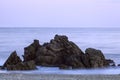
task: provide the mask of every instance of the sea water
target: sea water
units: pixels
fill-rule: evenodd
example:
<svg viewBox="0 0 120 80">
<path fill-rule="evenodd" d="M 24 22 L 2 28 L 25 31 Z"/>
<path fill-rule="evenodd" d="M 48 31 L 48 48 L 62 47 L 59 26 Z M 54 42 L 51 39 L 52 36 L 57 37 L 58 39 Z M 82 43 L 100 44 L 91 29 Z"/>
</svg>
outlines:
<svg viewBox="0 0 120 80">
<path fill-rule="evenodd" d="M 102 51 L 107 59 L 112 59 L 114 60 L 116 64 L 120 64 L 120 28 L 0 28 L 0 65 L 2 65 L 12 52 L 16 50 L 19 56 L 23 55 L 24 53 L 24 48 L 32 43 L 34 39 L 38 39 L 40 42 L 40 44 L 43 44 L 45 42 L 49 42 L 51 38 L 52 39 L 54 38 L 55 34 L 64 35 L 68 36 L 69 40 L 72 41 L 78 45 L 83 51 L 84 52 L 86 48 L 90 48 L 88 47 L 99 49 Z M 114 69 L 113 68 L 108 70 L 109 71 L 113 72 L 112 70 L 116 71 L 115 70 L 119 71 L 119 67 Z M 42 69 L 43 73 L 44 71 L 48 71 L 46 67 L 44 68 L 39 68 L 40 71 Z M 57 68 L 49 68 L 50 72 L 53 71 L 54 73 L 54 69 L 56 69 Z M 84 72 L 87 70 L 81 70 Z M 59 72 L 58 70 L 57 74 Z"/>
</svg>

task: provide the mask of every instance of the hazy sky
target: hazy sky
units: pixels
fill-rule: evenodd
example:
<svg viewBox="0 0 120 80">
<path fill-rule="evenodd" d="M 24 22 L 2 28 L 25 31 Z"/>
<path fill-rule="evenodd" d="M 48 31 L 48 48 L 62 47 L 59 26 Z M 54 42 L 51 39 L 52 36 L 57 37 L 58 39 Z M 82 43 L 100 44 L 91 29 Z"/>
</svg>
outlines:
<svg viewBox="0 0 120 80">
<path fill-rule="evenodd" d="M 0 0 L 0 27 L 119 27 L 120 25 L 120 0 Z"/>
</svg>

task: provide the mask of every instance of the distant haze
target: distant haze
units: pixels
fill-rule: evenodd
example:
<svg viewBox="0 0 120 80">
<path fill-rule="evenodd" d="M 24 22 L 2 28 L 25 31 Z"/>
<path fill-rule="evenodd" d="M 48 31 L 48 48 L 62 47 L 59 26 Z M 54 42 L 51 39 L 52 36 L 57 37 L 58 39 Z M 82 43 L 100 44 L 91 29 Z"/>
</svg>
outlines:
<svg viewBox="0 0 120 80">
<path fill-rule="evenodd" d="M 120 0 L 0 0 L 0 27 L 119 27 L 120 25 Z"/>
</svg>

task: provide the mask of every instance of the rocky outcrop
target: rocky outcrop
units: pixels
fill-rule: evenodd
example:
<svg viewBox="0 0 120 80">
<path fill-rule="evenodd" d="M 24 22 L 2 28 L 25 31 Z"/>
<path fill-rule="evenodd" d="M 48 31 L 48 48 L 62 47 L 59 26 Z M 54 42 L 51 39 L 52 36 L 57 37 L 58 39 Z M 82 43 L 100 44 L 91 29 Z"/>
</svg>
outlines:
<svg viewBox="0 0 120 80">
<path fill-rule="evenodd" d="M 116 66 L 114 61 L 110 59 L 106 59 L 105 62 L 105 64 L 107 67 L 112 66 Z"/>
<path fill-rule="evenodd" d="M 120 66 L 120 64 L 116 65 L 119 66 Z"/>
<path fill-rule="evenodd" d="M 22 61 L 18 55 L 17 54 L 15 50 L 14 52 L 12 52 L 10 56 L 8 58 L 4 64 L 1 68 L 1 69 L 5 69 L 6 68 L 8 70 L 32 70 L 36 69 L 36 65 L 34 61 L 32 61 L 22 62 Z"/>
<path fill-rule="evenodd" d="M 22 62 L 22 61 L 18 55 L 17 55 L 16 51 L 12 52 L 11 54 L 5 62 L 3 66 L 3 67 L 7 67 L 7 65 L 16 65 L 18 63 Z"/>
<path fill-rule="evenodd" d="M 29 46 L 24 48 L 24 53 L 23 57 L 25 62 L 27 61 L 34 60 L 36 57 L 36 52 L 40 46 L 39 41 L 40 40 L 34 40 L 34 42 L 30 45 Z"/>
<path fill-rule="evenodd" d="M 37 53 L 36 60 L 35 60 L 37 65 L 57 66 L 66 65 L 64 66 L 75 68 L 83 68 L 85 67 L 81 59 L 82 59 L 82 55 L 84 55 L 84 54 L 81 50 L 76 44 L 71 41 L 68 40 L 68 37 L 67 37 L 63 35 L 64 36 L 56 35 L 55 35 L 54 39 L 51 40 L 50 43 L 48 43 L 44 44 L 41 48 L 38 49 Z"/>
<path fill-rule="evenodd" d="M 7 68 L 6 66 L 7 70 L 32 70 L 37 69 L 34 61 L 29 61 L 27 62 L 20 62 L 15 65 L 7 65 Z"/>
<path fill-rule="evenodd" d="M 103 54 L 100 50 L 98 50 L 91 48 L 86 49 L 85 53 L 83 53 L 83 52 L 76 44 L 71 41 L 69 41 L 67 36 L 61 35 L 55 35 L 54 39 L 50 40 L 50 42 L 49 43 L 45 43 L 39 47 L 35 48 L 36 51 L 33 52 L 37 52 L 33 55 L 37 57 L 34 57 L 34 62 L 35 60 L 36 65 L 45 66 L 57 66 L 61 68 L 61 69 L 66 68 L 64 69 L 69 68 L 99 68 L 103 67 L 110 66 L 110 63 L 108 63 Z M 32 58 L 31 60 L 33 60 Z"/>
<path fill-rule="evenodd" d="M 42 45 L 39 44 L 39 40 L 34 40 L 34 42 L 27 47 L 24 48 L 24 53 L 23 57 L 24 61 L 22 63 L 22 60 L 17 56 L 16 52 L 13 52 L 5 63 L 4 66 L 5 67 L 9 70 L 31 70 L 36 69 L 35 65 L 42 66 L 55 66 L 60 68 L 61 69 L 67 69 L 84 68 L 100 68 L 104 67 L 113 66 L 115 64 L 114 61 L 105 59 L 105 57 L 102 52 L 102 51 L 92 48 L 88 48 L 85 50 L 85 54 L 74 42 L 68 40 L 68 37 L 64 35 L 55 35 L 54 39 L 51 39 L 49 43 L 45 43 Z"/>
</svg>

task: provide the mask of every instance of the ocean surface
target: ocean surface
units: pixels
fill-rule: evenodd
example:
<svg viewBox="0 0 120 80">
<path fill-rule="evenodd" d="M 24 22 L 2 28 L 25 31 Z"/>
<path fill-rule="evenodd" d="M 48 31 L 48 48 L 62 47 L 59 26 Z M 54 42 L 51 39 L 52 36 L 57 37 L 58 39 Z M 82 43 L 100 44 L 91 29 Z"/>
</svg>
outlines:
<svg viewBox="0 0 120 80">
<path fill-rule="evenodd" d="M 113 59 L 115 61 L 116 65 L 119 64 L 120 64 L 120 28 L 0 28 L 0 65 L 2 65 L 12 52 L 16 50 L 19 56 L 23 55 L 24 53 L 24 48 L 32 43 L 34 39 L 38 39 L 40 42 L 40 44 L 43 44 L 44 42 L 48 42 L 52 39 L 54 38 L 55 34 L 64 35 L 68 36 L 69 40 L 75 42 L 84 52 L 85 50 L 85 49 L 90 47 L 93 48 L 100 49 L 104 54 L 107 59 Z M 52 70 L 54 73 L 54 70 L 52 68 L 40 68 L 41 71 L 41 69 L 44 71 L 42 72 L 49 71 L 50 69 L 50 73 Z M 120 68 L 118 67 L 114 69 L 112 69 L 110 68 L 107 72 L 111 71 L 112 72 L 116 70 L 120 72 Z M 84 72 L 87 70 L 81 70 Z M 60 71 L 55 72 L 57 73 Z M 102 69 L 101 72 L 103 72 Z"/>
</svg>

